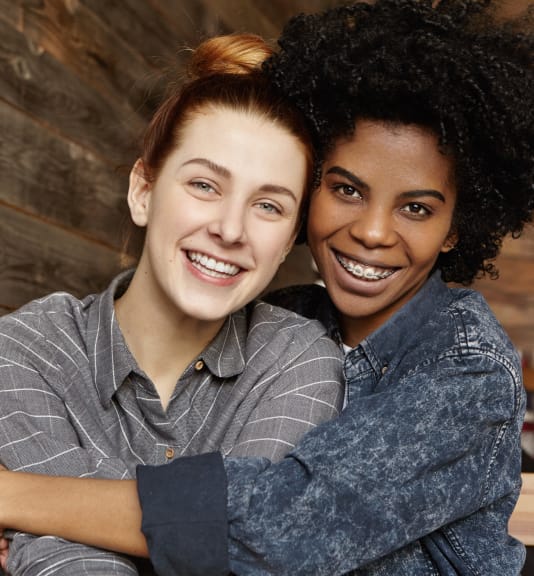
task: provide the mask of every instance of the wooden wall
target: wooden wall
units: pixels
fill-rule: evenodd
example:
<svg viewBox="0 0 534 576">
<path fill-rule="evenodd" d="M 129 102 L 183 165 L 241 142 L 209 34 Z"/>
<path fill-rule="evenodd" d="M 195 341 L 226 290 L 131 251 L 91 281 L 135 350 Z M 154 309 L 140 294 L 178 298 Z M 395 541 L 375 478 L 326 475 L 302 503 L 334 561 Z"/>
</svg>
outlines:
<svg viewBox="0 0 534 576">
<path fill-rule="evenodd" d="M 119 269 L 123 234 L 128 217 L 125 200 L 128 170 L 136 156 L 136 143 L 161 94 L 169 67 L 181 70 L 185 46 L 193 46 L 208 35 L 235 30 L 256 32 L 268 38 L 276 38 L 284 21 L 295 12 L 316 10 L 341 3 L 333 0 L 39 0 L 0 0 L 0 314 L 13 310 L 28 300 L 55 290 L 66 290 L 81 295 L 102 289 Z M 478 284 L 519 347 L 534 350 L 534 233 L 531 229 L 524 239 L 507 244 L 500 260 L 501 279 L 495 282 L 483 281 Z M 274 286 L 313 279 L 305 247 L 295 250 L 275 279 Z M 511 12 L 525 5 L 529 0 L 508 0 L 507 9 Z"/>
</svg>

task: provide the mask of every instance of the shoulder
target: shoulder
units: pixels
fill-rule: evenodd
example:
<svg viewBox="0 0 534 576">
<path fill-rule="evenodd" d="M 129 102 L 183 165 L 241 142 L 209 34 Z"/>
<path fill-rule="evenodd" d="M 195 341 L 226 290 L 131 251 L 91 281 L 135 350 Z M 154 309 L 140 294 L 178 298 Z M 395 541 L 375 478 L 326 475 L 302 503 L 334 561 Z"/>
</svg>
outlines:
<svg viewBox="0 0 534 576">
<path fill-rule="evenodd" d="M 260 300 L 255 300 L 249 307 L 249 320 L 247 346 L 256 349 L 268 346 L 270 355 L 274 353 L 283 356 L 300 354 L 312 348 L 316 352 L 341 357 L 341 352 L 338 346 L 328 336 L 325 328 L 321 322 L 273 304 Z"/>
<path fill-rule="evenodd" d="M 76 342 L 80 340 L 85 316 L 84 311 L 94 299 L 93 295 L 81 301 L 71 294 L 63 292 L 56 292 L 32 301 L 15 311 L 0 318 L 0 354 L 5 357 L 15 354 L 25 357 L 41 358 L 45 361 L 50 362 L 60 348 L 66 351 L 73 346 L 77 346 Z"/>
<path fill-rule="evenodd" d="M 510 392 L 519 400 L 521 389 L 521 365 L 519 356 L 513 344 L 482 295 L 475 290 L 463 288 L 448 288 L 448 298 L 446 304 L 435 310 L 417 332 L 410 335 L 405 335 L 407 339 L 404 358 L 400 361 L 406 366 L 412 364 L 412 369 L 408 374 L 418 371 L 431 371 L 434 378 L 445 377 L 453 382 L 457 376 L 466 386 L 468 382 L 479 384 L 488 392 L 499 390 L 498 394 Z"/>
<path fill-rule="evenodd" d="M 466 351 L 481 350 L 509 355 L 514 353 L 515 349 L 509 337 L 492 311 L 482 294 L 475 290 L 463 288 L 450 288 L 451 298 L 449 306 L 443 311 L 454 327 L 454 335 L 457 345 Z"/>
</svg>

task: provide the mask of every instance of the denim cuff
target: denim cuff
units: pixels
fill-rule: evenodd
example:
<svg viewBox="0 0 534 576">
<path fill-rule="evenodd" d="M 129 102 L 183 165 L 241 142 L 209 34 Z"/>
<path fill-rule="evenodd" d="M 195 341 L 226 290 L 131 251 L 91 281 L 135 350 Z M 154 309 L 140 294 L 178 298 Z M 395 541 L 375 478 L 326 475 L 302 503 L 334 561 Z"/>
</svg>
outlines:
<svg viewBox="0 0 534 576">
<path fill-rule="evenodd" d="M 227 481 L 221 453 L 210 453 L 191 457 L 183 457 L 163 466 L 137 466 L 138 494 L 143 513 L 142 531 L 146 538 L 152 564 L 158 574 L 187 574 L 193 576 L 216 576 L 229 574 L 227 511 Z"/>
</svg>

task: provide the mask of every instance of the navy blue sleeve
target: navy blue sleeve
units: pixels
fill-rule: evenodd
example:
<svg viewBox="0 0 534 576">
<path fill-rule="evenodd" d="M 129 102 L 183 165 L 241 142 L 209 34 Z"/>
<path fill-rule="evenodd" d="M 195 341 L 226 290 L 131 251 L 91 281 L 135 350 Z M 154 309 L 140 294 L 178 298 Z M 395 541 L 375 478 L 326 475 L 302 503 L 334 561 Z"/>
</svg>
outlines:
<svg viewBox="0 0 534 576">
<path fill-rule="evenodd" d="M 139 466 L 137 470 L 138 492 L 143 511 L 142 531 L 146 538 L 152 563 L 158 575 L 187 574 L 191 576 L 221 576 L 229 573 L 226 475 L 221 454 L 210 453 L 192 457 L 184 457 L 164 466 Z"/>
</svg>

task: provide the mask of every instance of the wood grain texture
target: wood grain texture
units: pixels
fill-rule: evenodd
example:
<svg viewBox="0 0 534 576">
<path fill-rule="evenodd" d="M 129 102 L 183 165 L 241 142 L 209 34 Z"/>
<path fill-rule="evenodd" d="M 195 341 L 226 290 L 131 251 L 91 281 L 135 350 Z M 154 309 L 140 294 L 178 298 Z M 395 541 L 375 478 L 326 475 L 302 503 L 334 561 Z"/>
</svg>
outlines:
<svg viewBox="0 0 534 576">
<path fill-rule="evenodd" d="M 129 217 L 126 201 L 128 183 L 127 174 L 122 174 L 84 148 L 64 139 L 37 123 L 17 109 L 13 109 L 0 100 L 0 201 L 49 223 L 70 230 L 76 234 L 85 236 L 120 250 L 123 239 L 121 229 Z"/>
<path fill-rule="evenodd" d="M 0 94 L 2 99 L 16 108 L 20 108 L 53 131 L 58 131 L 69 139 L 115 165 L 130 164 L 135 156 L 133 149 L 145 124 L 133 111 L 107 98 L 71 72 L 48 53 L 35 46 L 22 34 L 0 20 L 0 36 L 2 40 L 2 49 L 0 53 Z"/>
<path fill-rule="evenodd" d="M 0 307 L 7 309 L 15 309 L 30 300 L 57 290 L 64 290 L 79 296 L 102 290 L 120 268 L 118 253 L 61 229 L 49 225 L 26 215 L 0 205 Z"/>
</svg>

